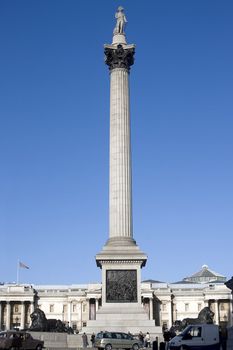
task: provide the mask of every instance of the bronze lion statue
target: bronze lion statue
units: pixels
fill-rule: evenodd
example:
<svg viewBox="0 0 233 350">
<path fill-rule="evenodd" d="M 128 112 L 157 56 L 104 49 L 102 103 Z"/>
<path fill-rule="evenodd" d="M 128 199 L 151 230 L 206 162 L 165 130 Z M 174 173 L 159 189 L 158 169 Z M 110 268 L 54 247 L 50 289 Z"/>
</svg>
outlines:
<svg viewBox="0 0 233 350">
<path fill-rule="evenodd" d="M 214 313 L 209 307 L 204 307 L 199 313 L 197 318 L 186 318 L 182 320 L 180 326 L 180 330 L 184 329 L 187 326 L 191 324 L 195 324 L 202 323 L 211 324 L 213 323 Z"/>
<path fill-rule="evenodd" d="M 40 309 L 36 308 L 32 314 L 30 316 L 32 321 L 31 325 L 29 329 L 32 331 L 49 332 L 65 332 L 69 334 L 73 334 L 73 330 L 71 327 L 67 327 L 61 320 L 53 319 L 47 319 L 44 312 Z"/>
<path fill-rule="evenodd" d="M 30 328 L 30 330 L 37 331 L 42 331 L 42 332 L 47 330 L 47 320 L 44 312 L 38 308 L 37 307 L 31 315 L 30 315 L 32 322 Z"/>
</svg>

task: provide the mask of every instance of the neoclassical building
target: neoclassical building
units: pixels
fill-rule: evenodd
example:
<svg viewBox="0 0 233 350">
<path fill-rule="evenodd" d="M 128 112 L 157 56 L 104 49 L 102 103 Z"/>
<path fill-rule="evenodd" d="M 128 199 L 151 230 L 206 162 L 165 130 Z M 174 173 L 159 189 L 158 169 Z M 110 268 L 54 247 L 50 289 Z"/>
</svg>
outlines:
<svg viewBox="0 0 233 350">
<path fill-rule="evenodd" d="M 30 315 L 37 306 L 44 311 L 47 318 L 54 318 L 59 319 L 68 324 L 75 330 L 85 330 L 88 320 L 94 320 L 96 316 L 96 312 L 101 306 L 101 284 L 69 285 L 33 285 L 2 283 L 0 286 L 0 329 L 23 328 L 30 326 Z M 150 319 L 154 321 L 155 325 L 160 326 L 165 325 L 169 327 L 177 320 L 181 320 L 187 317 L 195 318 L 201 309 L 208 306 L 215 312 L 215 323 L 224 326 L 232 326 L 232 296 L 231 291 L 225 284 L 227 278 L 211 270 L 205 264 L 202 269 L 193 275 L 175 283 L 168 283 L 151 280 L 145 281 L 141 283 L 141 304 L 148 314 Z"/>
</svg>

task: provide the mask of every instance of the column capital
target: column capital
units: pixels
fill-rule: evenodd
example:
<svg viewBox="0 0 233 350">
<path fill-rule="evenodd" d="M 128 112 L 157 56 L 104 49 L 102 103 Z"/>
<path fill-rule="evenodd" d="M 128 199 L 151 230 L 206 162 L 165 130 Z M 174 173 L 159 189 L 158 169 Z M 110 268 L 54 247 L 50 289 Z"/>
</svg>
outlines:
<svg viewBox="0 0 233 350">
<path fill-rule="evenodd" d="M 110 71 L 111 71 L 115 68 L 124 68 L 128 71 L 130 70 L 130 66 L 134 64 L 134 59 L 135 47 L 125 48 L 120 44 L 119 44 L 115 47 L 105 46 L 104 52 L 105 54 L 105 62 L 109 67 Z"/>
</svg>

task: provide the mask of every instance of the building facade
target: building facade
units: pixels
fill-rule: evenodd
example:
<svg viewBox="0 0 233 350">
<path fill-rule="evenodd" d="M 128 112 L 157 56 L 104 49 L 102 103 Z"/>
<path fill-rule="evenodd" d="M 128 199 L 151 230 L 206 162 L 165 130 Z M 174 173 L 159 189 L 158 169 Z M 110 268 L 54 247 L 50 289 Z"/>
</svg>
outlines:
<svg viewBox="0 0 233 350">
<path fill-rule="evenodd" d="M 0 329 L 23 328 L 29 327 L 31 322 L 30 315 L 37 306 L 44 311 L 48 319 L 59 319 L 68 324 L 76 331 L 85 330 L 88 320 L 95 320 L 97 311 L 101 306 L 102 284 L 70 285 L 19 285 L 6 283 L 0 285 Z M 187 317 L 196 318 L 198 314 L 205 306 L 209 306 L 215 314 L 214 322 L 219 325 L 228 327 L 233 325 L 232 316 L 232 297 L 231 290 L 223 283 L 227 279 L 223 277 L 220 282 L 216 274 L 203 282 L 202 276 L 203 268 L 200 272 L 200 280 L 196 279 L 195 282 L 185 279 L 179 282 L 173 283 L 168 283 L 150 280 L 141 283 L 141 307 L 145 309 L 148 314 L 150 320 L 154 321 L 155 326 L 165 326 L 169 328 L 176 320 L 181 320 Z M 204 273 L 207 274 L 211 271 L 206 266 Z"/>
</svg>

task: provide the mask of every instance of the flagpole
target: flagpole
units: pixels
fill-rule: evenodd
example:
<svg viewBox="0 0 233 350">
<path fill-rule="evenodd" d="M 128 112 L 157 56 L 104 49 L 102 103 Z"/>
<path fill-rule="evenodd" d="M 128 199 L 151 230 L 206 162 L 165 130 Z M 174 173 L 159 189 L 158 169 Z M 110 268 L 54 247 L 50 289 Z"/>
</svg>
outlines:
<svg viewBox="0 0 233 350">
<path fill-rule="evenodd" d="M 18 258 L 17 265 L 17 286 L 19 283 L 19 260 Z"/>
</svg>

